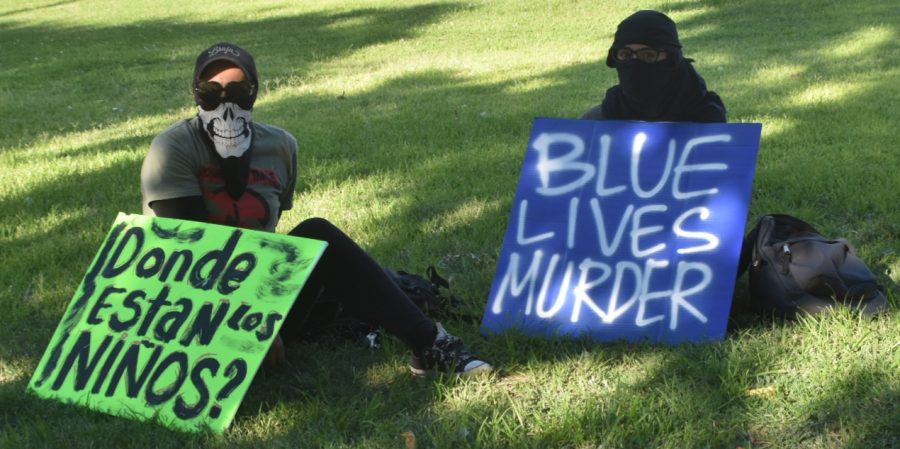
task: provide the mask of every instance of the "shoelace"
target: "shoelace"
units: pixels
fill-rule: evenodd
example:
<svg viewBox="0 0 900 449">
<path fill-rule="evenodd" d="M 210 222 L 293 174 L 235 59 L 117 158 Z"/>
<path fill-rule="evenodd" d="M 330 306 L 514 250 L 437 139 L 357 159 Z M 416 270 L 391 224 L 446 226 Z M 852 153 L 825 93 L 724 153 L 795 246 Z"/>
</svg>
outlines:
<svg viewBox="0 0 900 449">
<path fill-rule="evenodd" d="M 471 357 L 463 345 L 461 345 L 461 340 L 457 337 L 449 335 L 444 340 L 435 344 L 436 348 L 430 351 L 433 351 L 435 364 L 448 369 L 453 366 L 454 363 L 458 364 L 463 363 Z"/>
</svg>

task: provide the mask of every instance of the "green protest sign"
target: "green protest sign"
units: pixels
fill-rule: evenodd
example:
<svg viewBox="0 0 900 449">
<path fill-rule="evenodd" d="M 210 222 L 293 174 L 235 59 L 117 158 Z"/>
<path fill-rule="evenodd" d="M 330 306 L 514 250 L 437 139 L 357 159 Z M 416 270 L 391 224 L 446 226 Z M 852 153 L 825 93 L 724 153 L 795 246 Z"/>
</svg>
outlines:
<svg viewBox="0 0 900 449">
<path fill-rule="evenodd" d="M 28 387 L 40 397 L 70 402 L 115 415 L 142 420 L 154 420 L 173 428 L 191 431 L 210 429 L 218 434 L 227 429 L 258 368 L 304 283 L 327 245 L 321 241 L 201 223 L 120 213 L 71 301 Z"/>
</svg>

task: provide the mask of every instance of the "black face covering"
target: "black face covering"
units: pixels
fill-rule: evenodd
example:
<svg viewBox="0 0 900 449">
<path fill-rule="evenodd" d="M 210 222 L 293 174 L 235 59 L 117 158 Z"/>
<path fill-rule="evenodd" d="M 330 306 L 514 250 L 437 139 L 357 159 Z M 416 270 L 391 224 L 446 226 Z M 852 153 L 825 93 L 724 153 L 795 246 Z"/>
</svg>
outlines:
<svg viewBox="0 0 900 449">
<path fill-rule="evenodd" d="M 194 97 L 197 104 L 201 106 L 205 102 L 201 83 L 205 71 L 214 64 L 225 62 L 241 69 L 252 87 L 243 102 L 237 102 L 245 114 L 244 122 L 249 122 L 249 114 L 257 97 L 259 83 L 259 79 L 254 59 L 251 54 L 242 48 L 234 44 L 226 42 L 220 42 L 201 52 L 196 61 L 193 78 Z M 236 151 L 232 148 L 223 147 L 221 142 L 216 146 L 201 122 L 211 123 L 211 117 L 204 118 L 204 109 L 200 108 L 200 129 L 205 141 L 219 164 L 227 191 L 232 198 L 236 200 L 242 196 L 248 186 L 250 167 L 250 157 L 252 150 L 252 143 L 255 133 L 252 132 L 252 122 L 247 130 L 249 134 L 249 142 L 240 143 L 242 148 L 246 144 L 246 150 Z M 230 156 L 240 153 L 238 157 Z"/>
<path fill-rule="evenodd" d="M 230 157 L 220 159 L 220 164 L 226 188 L 229 194 L 234 200 L 238 200 L 243 194 L 247 187 L 249 178 L 250 156 L 251 149 L 239 157 Z"/>
<path fill-rule="evenodd" d="M 648 63 L 636 60 L 625 62 L 619 62 L 616 67 L 618 73 L 619 83 L 622 89 L 622 93 L 636 105 L 641 105 L 650 114 L 658 114 L 671 99 L 672 89 L 677 73 L 675 68 L 661 62 L 653 63 Z"/>
<path fill-rule="evenodd" d="M 608 90 L 601 106 L 604 119 L 659 121 L 726 122 L 725 107 L 718 95 L 714 92 L 707 90 L 705 82 L 688 60 L 684 59 L 672 67 L 652 67 L 660 63 L 649 64 L 636 61 L 626 64 L 620 64 L 616 67 L 619 73 L 620 84 Z"/>
<path fill-rule="evenodd" d="M 608 90 L 601 106 L 602 114 L 605 119 L 665 121 L 725 122 L 725 108 L 717 94 L 707 91 L 705 82 L 693 67 L 691 59 L 683 58 L 675 23 L 661 12 L 644 10 L 629 16 L 618 26 L 613 44 L 609 50 L 606 63 L 618 71 L 619 84 Z M 623 61 L 615 60 L 615 50 L 630 44 L 641 44 L 666 53 L 666 58 L 653 63 L 649 63 L 634 59 Z"/>
</svg>

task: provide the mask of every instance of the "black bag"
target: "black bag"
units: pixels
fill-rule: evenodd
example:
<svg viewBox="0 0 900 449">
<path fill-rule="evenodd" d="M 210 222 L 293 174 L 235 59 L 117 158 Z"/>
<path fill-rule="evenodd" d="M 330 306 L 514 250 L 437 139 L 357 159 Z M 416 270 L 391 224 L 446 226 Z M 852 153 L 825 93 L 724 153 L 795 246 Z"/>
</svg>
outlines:
<svg viewBox="0 0 900 449">
<path fill-rule="evenodd" d="M 428 316 L 434 318 L 438 317 L 449 311 L 450 307 L 458 304 L 458 299 L 453 296 L 442 293 L 441 288 L 450 289 L 449 282 L 438 274 L 434 266 L 429 266 L 425 271 L 428 278 L 403 271 L 395 271 L 388 268 L 383 268 L 387 274 L 413 302 Z"/>
<path fill-rule="evenodd" d="M 888 305 L 886 296 L 877 282 L 874 275 L 857 255 L 855 249 L 844 239 L 826 239 L 811 225 L 797 218 L 787 215 L 773 214 L 764 216 L 745 239 L 741 265 L 744 270 L 749 263 L 749 286 L 751 299 L 756 307 L 777 312 L 792 318 L 799 314 L 814 314 L 830 308 L 838 302 L 860 309 L 868 316 L 886 310 Z"/>
</svg>

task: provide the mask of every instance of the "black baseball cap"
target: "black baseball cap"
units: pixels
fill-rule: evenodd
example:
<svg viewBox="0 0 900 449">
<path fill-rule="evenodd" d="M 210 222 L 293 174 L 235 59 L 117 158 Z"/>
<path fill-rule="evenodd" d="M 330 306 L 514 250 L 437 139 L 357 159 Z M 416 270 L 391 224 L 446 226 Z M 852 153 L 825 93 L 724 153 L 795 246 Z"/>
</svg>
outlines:
<svg viewBox="0 0 900 449">
<path fill-rule="evenodd" d="M 211 64 L 218 61 L 227 61 L 232 63 L 241 68 L 253 87 L 251 102 L 255 102 L 259 84 L 257 71 L 254 59 L 251 54 L 242 48 L 234 44 L 225 42 L 221 42 L 216 44 L 201 52 L 197 58 L 194 71 L 192 87 L 196 88 L 200 82 L 200 78 L 204 70 Z M 195 93 L 195 100 L 198 100 Z"/>
</svg>

